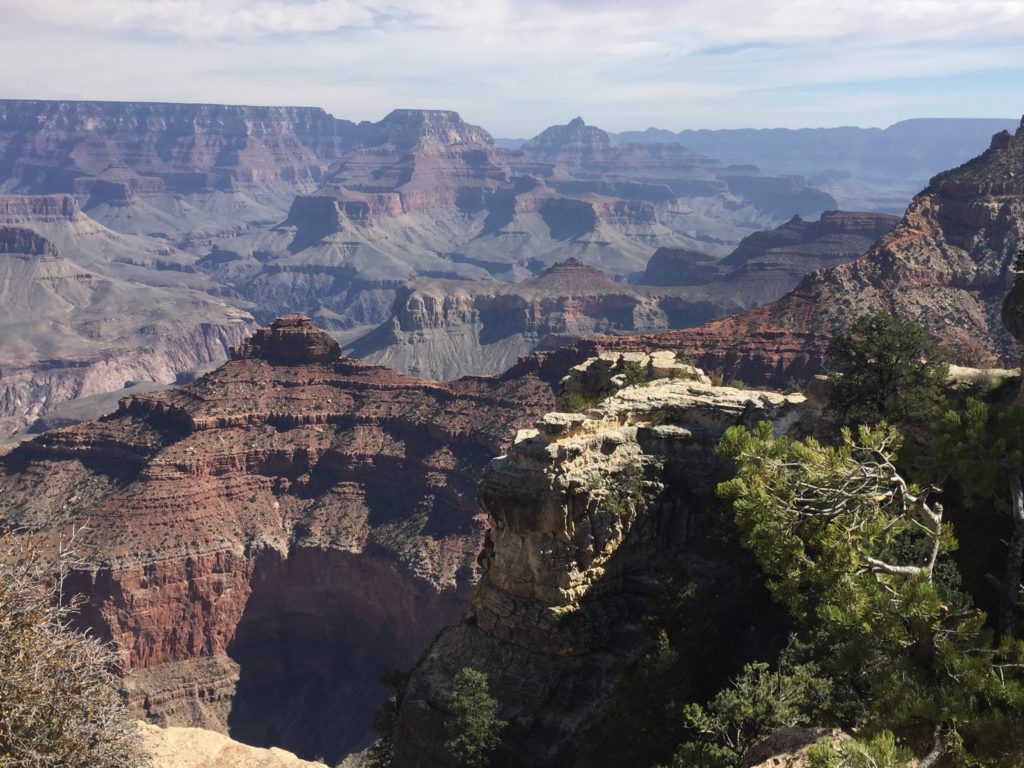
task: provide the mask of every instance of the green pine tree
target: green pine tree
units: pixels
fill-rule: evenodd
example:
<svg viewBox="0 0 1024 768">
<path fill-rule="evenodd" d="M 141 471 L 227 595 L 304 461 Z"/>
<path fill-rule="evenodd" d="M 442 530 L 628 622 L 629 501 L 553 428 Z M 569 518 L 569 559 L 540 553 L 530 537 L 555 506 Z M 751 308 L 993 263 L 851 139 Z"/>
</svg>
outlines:
<svg viewBox="0 0 1024 768">
<path fill-rule="evenodd" d="M 500 734 L 507 723 L 498 717 L 498 703 L 490 693 L 486 674 L 467 667 L 456 673 L 452 692 L 448 702 L 448 716 L 446 722 L 447 739 L 445 747 L 462 768 L 485 768 L 489 763 L 490 755 L 500 742 Z"/>
<path fill-rule="evenodd" d="M 832 386 L 828 409 L 846 424 L 874 424 L 884 419 L 896 425 L 921 424 L 938 414 L 943 397 L 942 388 L 948 374 L 948 363 L 944 352 L 932 342 L 925 330 L 912 320 L 879 312 L 862 317 L 833 341 L 829 351 L 830 378 Z"/>
</svg>

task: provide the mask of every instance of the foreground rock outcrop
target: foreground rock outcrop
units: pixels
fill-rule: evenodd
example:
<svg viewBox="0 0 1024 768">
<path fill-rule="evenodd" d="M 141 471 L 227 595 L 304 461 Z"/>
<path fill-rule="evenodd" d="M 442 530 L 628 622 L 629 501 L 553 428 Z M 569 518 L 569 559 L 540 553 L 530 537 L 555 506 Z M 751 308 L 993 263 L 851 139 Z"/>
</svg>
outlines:
<svg viewBox="0 0 1024 768">
<path fill-rule="evenodd" d="M 249 745 L 283 747 L 302 756 L 336 760 L 368 743 L 372 714 L 388 693 L 376 678 L 383 670 L 408 668 L 438 630 L 461 616 L 478 573 L 476 561 L 484 532 L 474 490 L 479 473 L 519 427 L 551 408 L 557 370 L 538 360 L 527 361 L 505 377 L 436 384 L 342 357 L 334 341 L 304 317 L 287 317 L 240 346 L 224 367 L 179 390 L 128 397 L 108 418 L 46 433 L 0 457 L 0 525 L 22 528 L 45 543 L 86 524 L 79 540 L 84 562 L 66 583 L 86 596 L 81 623 L 116 644 L 129 675 L 124 682 L 133 711 L 160 724 L 201 726 L 226 732 Z"/>
<path fill-rule="evenodd" d="M 265 749 L 248 746 L 232 740 L 225 735 L 203 729 L 175 727 L 162 728 L 141 721 L 139 725 L 144 748 L 151 756 L 153 768 L 312 768 L 325 766 L 322 762 L 310 762 L 299 759 L 289 752 L 275 748 Z"/>
<path fill-rule="evenodd" d="M 781 433 L 800 429 L 804 397 L 717 387 L 694 381 L 667 378 L 621 390 L 584 413 L 550 413 L 535 422 L 535 429 L 520 431 L 507 454 L 492 461 L 480 484 L 480 501 L 491 525 L 481 562 L 485 571 L 465 617 L 438 637 L 413 672 L 404 695 L 396 737 L 396 764 L 403 768 L 454 765 L 442 745 L 444 715 L 453 677 L 464 666 L 484 671 L 508 725 L 493 764 L 503 766 L 581 766 L 593 764 L 596 735 L 622 675 L 646 647 L 638 622 L 658 568 L 679 557 L 707 578 L 703 586 L 729 578 L 729 564 L 705 562 L 700 542 L 714 522 L 714 485 L 729 472 L 714 454 L 717 441 L 727 427 L 770 418 Z"/>
</svg>

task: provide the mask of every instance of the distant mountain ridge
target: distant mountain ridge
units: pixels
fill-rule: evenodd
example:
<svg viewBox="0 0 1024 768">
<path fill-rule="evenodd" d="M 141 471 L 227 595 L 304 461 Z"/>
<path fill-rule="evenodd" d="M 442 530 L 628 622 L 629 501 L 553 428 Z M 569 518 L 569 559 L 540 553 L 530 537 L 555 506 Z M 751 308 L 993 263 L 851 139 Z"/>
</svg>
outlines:
<svg viewBox="0 0 1024 768">
<path fill-rule="evenodd" d="M 840 208 L 902 213 L 907 201 L 937 173 L 960 164 L 982 151 L 993 134 L 1015 128 L 1017 120 L 989 118 L 916 118 L 898 122 L 886 128 L 843 127 L 787 129 L 687 129 L 676 132 L 658 127 L 609 134 L 618 144 L 678 144 L 690 151 L 715 158 L 727 164 L 753 164 L 770 174 L 796 174 L 808 177 L 812 184 L 834 195 Z M 523 147 L 527 140 L 496 138 L 497 146 L 513 149 Z"/>
<path fill-rule="evenodd" d="M 1024 118 L 1015 132 L 999 131 L 985 152 L 956 168 L 940 174 L 913 200 L 899 224 L 858 260 L 807 275 L 794 290 L 770 304 L 696 328 L 609 342 L 612 346 L 681 349 L 709 369 L 720 368 L 744 381 L 783 385 L 792 378 L 803 379 L 821 372 L 831 337 L 867 312 L 882 310 L 916 320 L 950 351 L 953 362 L 969 365 L 1016 365 L 1020 358 L 1017 346 L 1001 318 L 1003 302 L 1013 282 L 1011 267 L 1024 244 Z"/>
</svg>

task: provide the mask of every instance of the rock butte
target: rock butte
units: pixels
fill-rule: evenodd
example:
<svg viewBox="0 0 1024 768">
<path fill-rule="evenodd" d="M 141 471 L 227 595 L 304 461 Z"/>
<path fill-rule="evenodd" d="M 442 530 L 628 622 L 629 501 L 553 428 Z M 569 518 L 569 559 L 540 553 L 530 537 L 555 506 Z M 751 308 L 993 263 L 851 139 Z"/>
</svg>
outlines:
<svg viewBox="0 0 1024 768">
<path fill-rule="evenodd" d="M 307 757 L 339 758 L 368 743 L 372 714 L 388 693 L 376 678 L 385 669 L 408 668 L 438 630 L 461 616 L 475 580 L 483 523 L 476 506 L 476 477 L 516 431 L 553 406 L 552 384 L 565 366 L 531 359 L 502 377 L 433 384 L 340 356 L 336 343 L 304 317 L 290 316 L 257 333 L 220 369 L 178 390 L 130 397 L 108 418 L 46 433 L 0 457 L 0 520 L 49 541 L 74 525 L 88 524 L 80 544 L 89 564 L 73 574 L 69 584 L 88 596 L 81 622 L 117 644 L 130 674 L 125 681 L 132 710 L 162 724 L 207 726 L 259 747 L 273 744 Z"/>
</svg>

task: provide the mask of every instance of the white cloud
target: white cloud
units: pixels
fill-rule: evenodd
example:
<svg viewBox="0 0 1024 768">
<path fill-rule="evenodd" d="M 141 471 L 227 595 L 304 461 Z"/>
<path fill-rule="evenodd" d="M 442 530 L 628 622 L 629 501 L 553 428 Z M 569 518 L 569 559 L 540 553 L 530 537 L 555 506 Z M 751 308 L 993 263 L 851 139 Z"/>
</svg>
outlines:
<svg viewBox="0 0 1024 768">
<path fill-rule="evenodd" d="M 550 123 L 579 114 L 612 130 L 659 123 L 666 127 L 787 124 L 815 119 L 821 124 L 892 121 L 920 109 L 935 114 L 991 113 L 1014 114 L 1024 109 L 1022 87 L 999 90 L 981 73 L 974 88 L 960 82 L 965 74 L 1024 66 L 1024 0 L 775 0 L 497 0 L 0 0 L 0 50 L 4 51 L 0 96 L 314 104 L 351 119 L 377 119 L 394 106 L 451 107 L 500 134 L 530 135 Z M 916 94 L 888 82 L 930 77 Z M 867 82 L 852 93 L 849 82 Z M 935 78 L 950 78 L 948 89 Z"/>
</svg>

